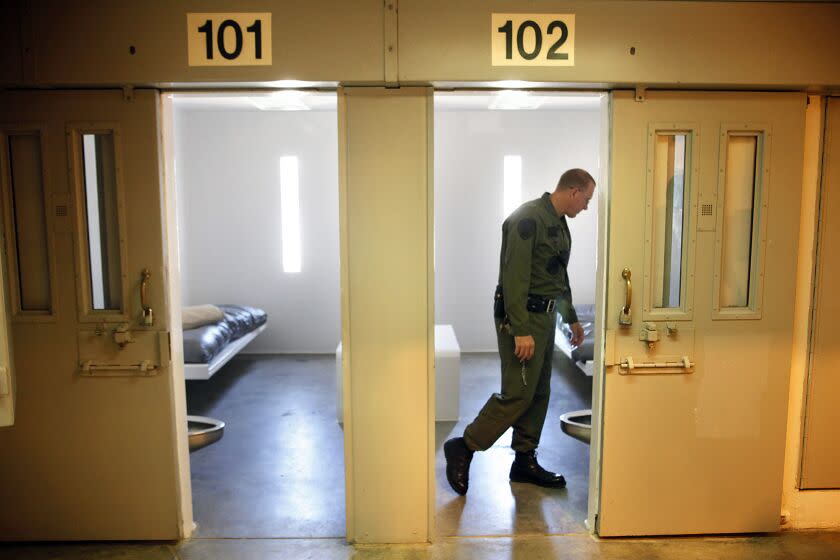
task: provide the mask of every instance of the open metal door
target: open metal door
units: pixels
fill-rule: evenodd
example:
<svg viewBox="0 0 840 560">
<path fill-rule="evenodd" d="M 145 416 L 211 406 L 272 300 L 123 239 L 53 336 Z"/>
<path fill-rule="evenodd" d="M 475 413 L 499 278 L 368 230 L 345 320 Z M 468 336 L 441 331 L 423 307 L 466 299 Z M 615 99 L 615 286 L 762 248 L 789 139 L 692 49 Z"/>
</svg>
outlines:
<svg viewBox="0 0 840 560">
<path fill-rule="evenodd" d="M 0 94 L 0 129 L 4 145 L 3 211 L 9 276 L 4 286 L 9 292 L 17 387 L 16 426 L 0 431 L 0 447 L 8 460 L 0 461 L 0 538 L 12 540 L 159 540 L 179 538 L 178 476 L 164 260 L 158 92 L 89 91 L 85 92 L 12 92 Z"/>
<path fill-rule="evenodd" d="M 5 255 L 5 243 L 0 242 L 0 282 L 0 428 L 14 426 L 15 383 L 11 342 L 11 325 L 9 313 L 8 282 L 8 273 Z"/>
<path fill-rule="evenodd" d="M 612 164 L 607 289 L 601 503 L 597 530 L 601 536 L 763 532 L 779 529 L 791 345 L 806 96 L 800 94 L 768 93 L 651 92 L 639 102 L 631 92 L 616 92 L 612 105 Z"/>
</svg>

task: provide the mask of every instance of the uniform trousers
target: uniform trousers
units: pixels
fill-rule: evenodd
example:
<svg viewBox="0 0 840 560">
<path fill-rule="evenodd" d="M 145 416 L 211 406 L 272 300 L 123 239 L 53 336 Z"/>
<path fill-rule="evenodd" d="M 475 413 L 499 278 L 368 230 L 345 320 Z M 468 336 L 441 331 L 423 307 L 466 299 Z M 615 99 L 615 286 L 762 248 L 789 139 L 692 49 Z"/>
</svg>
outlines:
<svg viewBox="0 0 840 560">
<path fill-rule="evenodd" d="M 464 432 L 465 443 L 471 450 L 485 450 L 491 447 L 508 428 L 513 427 L 512 448 L 518 452 L 529 452 L 538 446 L 548 408 L 556 319 L 556 311 L 529 314 L 529 323 L 535 343 L 534 357 L 523 366 L 514 353 L 515 347 L 514 337 L 502 325 L 502 319 L 496 319 L 497 342 L 501 361 L 501 393 L 493 393 L 472 423 L 467 426 Z"/>
</svg>

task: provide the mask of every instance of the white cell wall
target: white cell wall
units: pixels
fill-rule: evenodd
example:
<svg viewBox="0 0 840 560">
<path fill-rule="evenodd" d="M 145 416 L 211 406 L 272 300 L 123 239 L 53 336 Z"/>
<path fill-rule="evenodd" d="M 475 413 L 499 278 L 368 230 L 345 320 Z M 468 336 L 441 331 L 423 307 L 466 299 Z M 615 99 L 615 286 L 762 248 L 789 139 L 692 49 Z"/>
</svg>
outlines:
<svg viewBox="0 0 840 560">
<path fill-rule="evenodd" d="M 337 133 L 335 110 L 295 112 L 179 108 L 175 105 L 176 179 L 184 304 L 239 303 L 261 307 L 269 313 L 269 327 L 246 351 L 255 353 L 333 353 L 340 337 Z M 587 169 L 598 181 L 599 117 L 597 110 L 482 111 L 478 110 L 436 110 L 435 115 L 435 164 L 436 322 L 453 324 L 462 352 L 495 350 L 491 308 L 492 294 L 497 281 L 502 216 L 503 156 L 522 155 L 523 197 L 528 200 L 553 189 L 561 172 L 573 166 Z M 296 274 L 283 273 L 278 161 L 282 155 L 299 155 L 303 270 Z M 596 229 L 595 199 L 588 210 L 569 222 L 574 240 L 570 268 L 575 303 L 594 302 Z"/>
<path fill-rule="evenodd" d="M 246 350 L 251 353 L 333 353 L 340 337 L 337 116 L 335 111 L 287 111 L 175 109 L 176 160 L 183 297 L 184 305 L 211 303 L 247 304 L 265 309 L 269 316 L 268 328 Z M 302 272 L 292 274 L 283 272 L 280 212 L 279 157 L 286 155 L 299 156 L 302 254 Z"/>
<path fill-rule="evenodd" d="M 600 118 L 598 110 L 550 110 L 520 111 L 440 110 L 435 112 L 435 239 L 436 323 L 453 324 L 462 351 L 480 351 L 495 350 L 496 346 L 492 317 L 492 296 L 497 283 L 503 212 L 503 160 L 505 155 L 522 155 L 522 201 L 539 197 L 544 192 L 553 190 L 562 172 L 573 167 L 584 168 L 599 182 Z M 588 210 L 568 221 L 573 240 L 569 271 L 574 303 L 594 303 L 597 217 L 597 189 Z"/>
</svg>

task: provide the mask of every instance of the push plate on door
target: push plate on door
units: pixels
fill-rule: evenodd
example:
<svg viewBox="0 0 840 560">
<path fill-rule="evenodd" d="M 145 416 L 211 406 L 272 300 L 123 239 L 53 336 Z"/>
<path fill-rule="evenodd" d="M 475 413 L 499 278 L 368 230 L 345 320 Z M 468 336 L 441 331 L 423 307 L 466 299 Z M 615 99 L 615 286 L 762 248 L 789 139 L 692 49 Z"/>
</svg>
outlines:
<svg viewBox="0 0 840 560">
<path fill-rule="evenodd" d="M 94 331 L 82 331 L 78 332 L 79 368 L 80 374 L 86 376 L 149 376 L 156 375 L 162 367 L 167 367 L 169 362 L 168 333 L 164 331 L 119 329 L 119 325 L 110 324 Z"/>
<path fill-rule="evenodd" d="M 606 334 L 605 357 L 605 365 L 616 367 L 619 374 L 626 375 L 689 374 L 694 372 L 695 338 L 695 330 L 673 322 L 651 322 L 644 323 L 648 330 L 654 329 L 657 339 L 652 345 L 648 337 L 644 340 L 640 340 L 639 331 L 623 328 L 616 330 L 608 330 Z"/>
</svg>

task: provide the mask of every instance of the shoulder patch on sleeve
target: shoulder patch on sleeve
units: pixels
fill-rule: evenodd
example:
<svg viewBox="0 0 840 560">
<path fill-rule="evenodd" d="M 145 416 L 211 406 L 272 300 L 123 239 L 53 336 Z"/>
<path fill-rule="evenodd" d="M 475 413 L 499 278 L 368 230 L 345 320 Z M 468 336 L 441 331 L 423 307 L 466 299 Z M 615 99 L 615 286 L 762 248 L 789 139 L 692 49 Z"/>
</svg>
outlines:
<svg viewBox="0 0 840 560">
<path fill-rule="evenodd" d="M 518 222 L 517 226 L 517 230 L 520 236 L 524 240 L 528 240 L 535 234 L 536 230 L 536 221 L 532 218 L 524 218 Z"/>
</svg>

